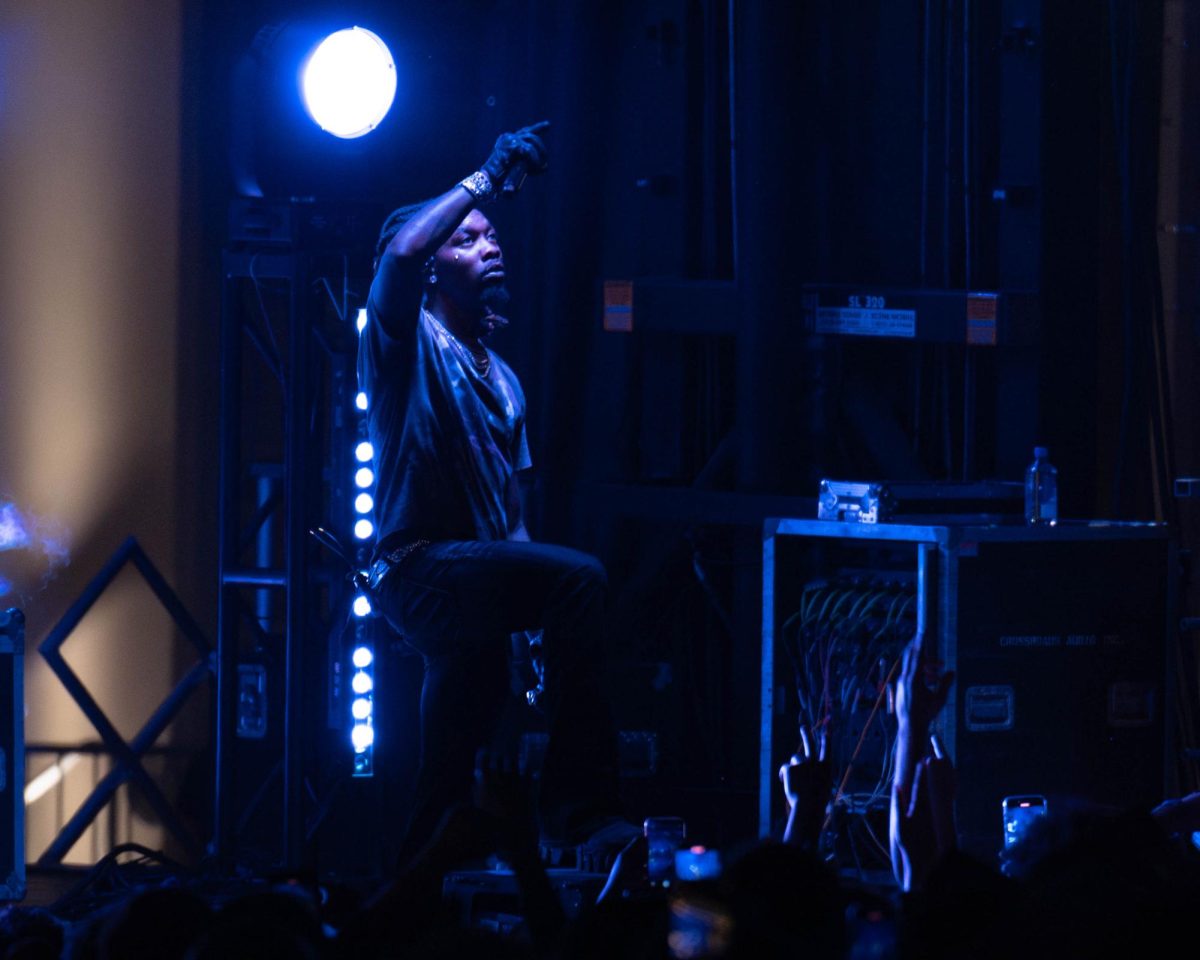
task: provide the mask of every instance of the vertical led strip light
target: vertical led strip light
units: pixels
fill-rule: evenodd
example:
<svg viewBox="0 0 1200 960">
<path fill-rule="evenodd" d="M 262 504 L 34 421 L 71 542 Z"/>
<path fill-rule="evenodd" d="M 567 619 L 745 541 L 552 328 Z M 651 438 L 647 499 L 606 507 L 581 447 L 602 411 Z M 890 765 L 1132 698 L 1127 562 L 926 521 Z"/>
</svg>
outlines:
<svg viewBox="0 0 1200 960">
<path fill-rule="evenodd" d="M 353 774 L 356 778 L 373 776 L 375 659 L 370 619 L 372 612 L 371 600 L 361 591 L 353 599 L 354 631 L 350 668 L 351 712 L 351 742 L 353 750 Z M 354 400 L 357 440 L 354 459 L 354 535 L 356 543 L 356 562 L 364 567 L 369 559 L 375 528 L 372 519 L 374 504 L 372 492 L 375 488 L 374 451 L 367 437 L 367 414 L 370 399 L 360 386 Z M 362 335 L 367 322 L 367 311 L 361 308 L 358 313 L 356 323 L 358 334 Z"/>
</svg>

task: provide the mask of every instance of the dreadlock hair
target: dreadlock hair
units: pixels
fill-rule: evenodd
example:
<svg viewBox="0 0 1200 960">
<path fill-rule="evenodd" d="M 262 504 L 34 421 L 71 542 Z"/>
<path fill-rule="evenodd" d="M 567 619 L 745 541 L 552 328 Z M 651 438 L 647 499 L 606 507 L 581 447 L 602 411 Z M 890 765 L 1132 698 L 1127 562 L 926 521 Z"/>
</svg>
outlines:
<svg viewBox="0 0 1200 960">
<path fill-rule="evenodd" d="M 391 241 L 403 226 L 420 210 L 427 205 L 429 200 L 396 209 L 386 218 L 381 228 L 374 255 L 373 270 L 377 271 L 384 252 Z"/>
<path fill-rule="evenodd" d="M 382 225 L 374 253 L 373 271 L 377 272 L 383 255 L 391 241 L 403 226 L 420 210 L 432 202 L 427 200 L 398 208 L 390 213 Z M 510 321 L 497 313 L 496 309 L 503 309 L 507 302 L 507 293 L 501 301 L 487 304 L 485 314 L 479 321 L 479 335 L 484 338 L 488 337 L 497 330 L 507 327 Z M 434 257 L 430 256 L 423 268 L 423 274 L 427 276 L 432 267 Z"/>
</svg>

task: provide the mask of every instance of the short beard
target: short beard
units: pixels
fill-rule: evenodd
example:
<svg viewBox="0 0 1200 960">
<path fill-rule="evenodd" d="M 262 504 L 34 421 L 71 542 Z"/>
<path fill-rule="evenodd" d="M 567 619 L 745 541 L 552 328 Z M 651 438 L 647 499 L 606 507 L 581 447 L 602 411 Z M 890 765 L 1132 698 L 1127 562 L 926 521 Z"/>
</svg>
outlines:
<svg viewBox="0 0 1200 960">
<path fill-rule="evenodd" d="M 485 285 L 480 294 L 480 303 L 486 312 L 500 313 L 506 308 L 510 300 L 510 295 L 506 287 L 501 283 Z"/>
<path fill-rule="evenodd" d="M 481 338 L 486 338 L 497 330 L 507 326 L 508 321 L 501 313 L 508 305 L 510 298 L 509 292 L 502 283 L 486 285 L 481 293 L 479 298 L 482 311 L 482 315 L 477 325 L 478 329 L 477 335 Z"/>
</svg>

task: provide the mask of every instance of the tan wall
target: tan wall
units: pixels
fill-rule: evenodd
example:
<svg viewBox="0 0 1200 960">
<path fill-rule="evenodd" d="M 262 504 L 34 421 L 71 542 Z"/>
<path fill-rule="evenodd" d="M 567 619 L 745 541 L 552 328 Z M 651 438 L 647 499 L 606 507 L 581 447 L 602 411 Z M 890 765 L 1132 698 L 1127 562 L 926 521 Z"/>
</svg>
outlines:
<svg viewBox="0 0 1200 960">
<path fill-rule="evenodd" d="M 66 531 L 72 562 L 48 587 L 28 599 L 27 741 L 69 743 L 97 739 L 92 728 L 33 649 L 125 535 L 134 534 L 172 581 L 176 517 L 172 497 L 176 456 L 176 350 L 179 277 L 181 0 L 6 0 L 0 9 L 0 497 Z M 126 736 L 132 735 L 167 692 L 177 673 L 173 633 L 146 589 L 129 570 L 77 630 L 65 648 L 67 659 Z M 94 778 L 90 759 L 70 771 L 63 796 L 51 795 L 28 809 L 29 859 L 36 859 L 54 834 L 60 799 L 68 816 Z M 116 838 L 161 846 L 160 833 L 132 817 L 134 836 L 85 837 L 69 859 L 90 864 Z M 10 550 L 0 554 L 0 570 L 18 561 Z M 34 759 L 31 775 L 46 763 Z"/>
</svg>

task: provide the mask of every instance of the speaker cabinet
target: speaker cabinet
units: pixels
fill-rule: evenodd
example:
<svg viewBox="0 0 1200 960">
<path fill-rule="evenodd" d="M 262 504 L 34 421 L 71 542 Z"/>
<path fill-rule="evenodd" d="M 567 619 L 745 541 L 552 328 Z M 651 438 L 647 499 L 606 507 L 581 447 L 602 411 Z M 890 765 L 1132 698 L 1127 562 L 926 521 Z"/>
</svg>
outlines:
<svg viewBox="0 0 1200 960">
<path fill-rule="evenodd" d="M 953 747 L 958 776 L 957 824 L 964 847 L 982 855 L 999 850 L 1002 798 L 1014 794 L 1043 794 L 1051 799 L 1071 797 L 1122 807 L 1138 805 L 1147 809 L 1163 800 L 1166 772 L 1166 646 L 1170 584 L 1169 542 L 1162 539 L 1096 539 L 979 544 L 966 555 L 959 551 L 956 596 L 943 598 L 957 604 L 957 641 L 952 650 L 956 672 Z"/>
<path fill-rule="evenodd" d="M 957 769 L 956 815 L 961 847 L 991 861 L 1002 845 L 1001 801 L 1010 794 L 1043 794 L 1051 801 L 1068 797 L 1116 807 L 1150 807 L 1163 800 L 1173 763 L 1168 646 L 1172 631 L 1177 559 L 1167 528 L 1148 524 L 1067 522 L 1057 526 L 857 524 L 838 521 L 768 520 L 764 541 L 764 597 L 760 833 L 767 833 L 782 815 L 775 771 L 794 747 L 795 723 L 786 693 L 791 674 L 777 638 L 786 619 L 799 605 L 799 585 L 853 565 L 879 575 L 915 575 L 919 622 L 925 623 L 926 644 L 957 677 L 937 725 Z"/>
</svg>

